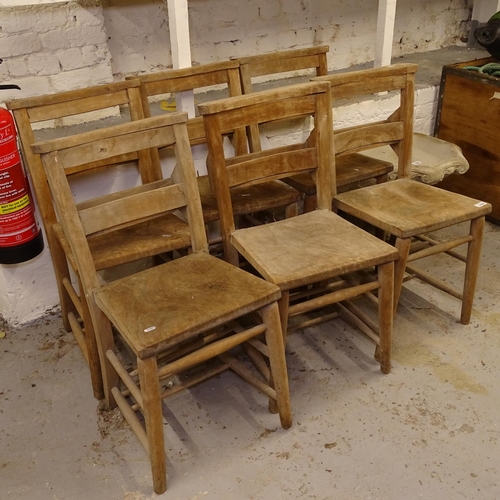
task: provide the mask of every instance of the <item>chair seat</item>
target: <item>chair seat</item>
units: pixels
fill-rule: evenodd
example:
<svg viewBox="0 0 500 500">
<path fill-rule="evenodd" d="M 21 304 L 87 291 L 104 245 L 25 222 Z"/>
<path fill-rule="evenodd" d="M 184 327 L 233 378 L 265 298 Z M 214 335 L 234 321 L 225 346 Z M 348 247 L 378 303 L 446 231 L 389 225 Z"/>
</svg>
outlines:
<svg viewBox="0 0 500 500">
<path fill-rule="evenodd" d="M 392 172 L 394 167 L 391 162 L 369 157 L 358 153 L 355 153 L 343 156 L 336 157 L 336 184 L 338 188 L 353 183 L 378 177 Z M 286 183 L 309 196 L 314 196 L 316 193 L 316 188 L 314 180 L 310 174 L 306 173 L 287 178 Z"/>
<path fill-rule="evenodd" d="M 491 210 L 491 205 L 484 202 L 408 179 L 400 179 L 393 181 L 371 186 L 337 195 L 334 199 L 335 207 L 378 227 L 389 233 L 401 238 L 406 238 L 453 225 L 465 221 L 488 214 Z"/>
<path fill-rule="evenodd" d="M 189 255 L 105 285 L 94 293 L 96 302 L 109 318 L 139 357 L 147 357 L 173 345 L 188 339 L 200 333 L 216 327 L 278 299 L 281 294 L 279 288 L 224 261 L 203 253 Z"/>
<path fill-rule="evenodd" d="M 341 218 L 328 210 L 316 210 L 311 212 L 270 224 L 237 230 L 231 234 L 231 242 L 236 248 L 257 270 L 265 279 L 280 286 L 281 290 L 286 290 L 337 276 L 346 273 L 395 260 L 399 254 L 394 248 Z"/>
<path fill-rule="evenodd" d="M 187 223 L 173 214 L 169 213 L 165 215 L 113 231 L 88 238 L 90 250 L 97 270 L 105 269 L 114 266 L 177 249 L 189 247 L 191 239 Z M 64 235 L 61 225 L 58 223 L 53 226 L 53 230 L 74 270 L 77 268 L 71 249 Z"/>
<path fill-rule="evenodd" d="M 295 189 L 280 181 L 274 181 L 261 184 L 231 189 L 231 197 L 234 215 L 239 215 L 268 210 L 278 207 L 293 204 L 300 200 L 301 194 Z M 201 176 L 197 178 L 201 198 L 204 220 L 208 222 L 214 221 L 219 219 L 216 197 L 211 189 L 208 176 Z"/>
</svg>

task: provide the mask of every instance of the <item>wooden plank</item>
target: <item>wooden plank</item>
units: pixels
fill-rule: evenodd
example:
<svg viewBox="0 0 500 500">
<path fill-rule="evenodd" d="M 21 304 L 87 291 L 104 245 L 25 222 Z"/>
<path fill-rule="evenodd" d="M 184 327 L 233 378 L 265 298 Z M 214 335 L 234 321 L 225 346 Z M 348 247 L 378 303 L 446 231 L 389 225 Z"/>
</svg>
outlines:
<svg viewBox="0 0 500 500">
<path fill-rule="evenodd" d="M 394 144 L 403 139 L 403 122 L 396 123 L 387 123 L 369 124 L 342 130 L 334 134 L 335 140 L 335 150 L 337 154 L 354 153 L 365 149 L 388 144 Z"/>
<path fill-rule="evenodd" d="M 139 87 L 141 84 L 139 80 L 134 78 L 126 81 L 112 83 L 94 86 L 88 88 L 75 90 L 48 95 L 25 98 L 10 101 L 7 105 L 8 109 L 13 110 L 23 108 L 28 108 L 66 102 L 68 101 L 81 99 L 84 96 L 89 97 L 102 95 L 102 94 L 121 90 L 125 90 L 132 87 Z"/>
<path fill-rule="evenodd" d="M 500 113 L 500 99 L 495 99 L 494 95 L 500 95 L 500 79 L 480 75 L 476 72 L 461 69 L 458 65 L 443 68 L 443 79 L 441 87 L 437 128 L 437 137 L 458 144 L 469 163 L 469 170 L 463 174 L 449 176 L 439 183 L 439 187 L 488 202 L 492 204 L 491 220 L 500 222 L 500 143 L 498 139 L 498 130 L 491 120 L 483 117 L 498 117 Z M 489 58 L 481 61 L 468 61 L 471 65 L 480 65 L 493 61 Z"/>
<path fill-rule="evenodd" d="M 238 108 L 246 107 L 250 105 L 256 105 L 270 99 L 277 101 L 296 97 L 307 96 L 312 93 L 320 93 L 330 89 L 324 82 L 309 82 L 309 83 L 293 85 L 270 90 L 263 92 L 258 92 L 251 94 L 242 96 L 237 101 L 232 99 L 223 99 L 200 104 L 199 108 L 201 115 L 211 114 Z"/>
<path fill-rule="evenodd" d="M 318 159 L 315 147 L 301 150 L 278 154 L 269 157 L 265 157 L 243 161 L 229 167 L 227 171 L 230 187 L 257 184 L 271 180 L 283 178 L 298 172 L 309 171 L 317 166 Z"/>
<path fill-rule="evenodd" d="M 116 228 L 131 222 L 150 217 L 159 213 L 170 211 L 185 206 L 187 202 L 182 186 L 176 185 L 156 189 L 113 201 L 83 210 L 79 212 L 82 225 L 86 235 L 93 234 L 113 227 Z"/>
</svg>

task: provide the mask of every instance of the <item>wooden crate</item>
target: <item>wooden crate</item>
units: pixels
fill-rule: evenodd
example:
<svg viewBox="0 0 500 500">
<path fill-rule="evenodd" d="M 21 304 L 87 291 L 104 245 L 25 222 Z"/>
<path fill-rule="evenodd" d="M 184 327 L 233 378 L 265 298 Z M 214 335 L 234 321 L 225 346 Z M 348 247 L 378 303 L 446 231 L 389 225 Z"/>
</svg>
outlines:
<svg viewBox="0 0 500 500">
<path fill-rule="evenodd" d="M 459 193 L 490 202 L 493 207 L 490 219 L 500 224 L 500 78 L 494 77 L 465 69 L 466 66 L 482 66 L 490 62 L 499 62 L 492 58 L 478 60 L 449 65 L 443 67 L 436 124 L 436 136 L 459 145 L 470 164 L 469 171 L 462 175 L 450 175 L 437 186 Z"/>
</svg>

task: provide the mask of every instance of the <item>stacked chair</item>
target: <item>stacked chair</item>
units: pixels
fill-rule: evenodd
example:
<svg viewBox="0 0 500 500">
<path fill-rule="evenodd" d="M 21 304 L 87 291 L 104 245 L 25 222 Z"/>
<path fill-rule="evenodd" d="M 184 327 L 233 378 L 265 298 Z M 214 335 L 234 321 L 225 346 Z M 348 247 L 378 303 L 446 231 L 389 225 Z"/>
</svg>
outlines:
<svg viewBox="0 0 500 500">
<path fill-rule="evenodd" d="M 369 149 L 375 146 L 391 145 L 398 153 L 398 180 L 340 193 L 334 199 L 335 208 L 367 223 L 392 236 L 399 255 L 395 265 L 394 306 L 396 311 L 405 275 L 405 271 L 462 300 L 460 319 L 461 324 L 468 324 L 470 320 L 479 264 L 485 217 L 491 210 L 490 204 L 431 186 L 410 179 L 414 100 L 414 83 L 417 64 L 399 64 L 386 67 L 321 77 L 317 80 L 330 82 L 333 99 L 358 97 L 383 92 L 398 92 L 401 105 L 385 120 L 335 132 L 335 147 L 337 155 L 344 155 Z M 457 290 L 421 269 L 414 267 L 412 262 L 439 253 L 445 253 L 466 262 L 463 292 Z M 469 234 L 440 242 L 425 233 L 453 226 L 470 220 Z M 426 243 L 425 248 L 410 253 L 412 242 L 416 239 Z M 467 256 L 463 257 L 452 249 L 464 244 L 468 245 Z"/>
<path fill-rule="evenodd" d="M 239 64 L 242 89 L 244 94 L 249 94 L 253 92 L 256 86 L 254 82 L 261 76 L 284 77 L 300 70 L 303 71 L 314 72 L 318 77 L 328 75 L 327 54 L 329 46 L 320 46 L 310 48 L 276 52 L 246 57 L 239 59 Z M 336 167 L 336 183 L 337 189 L 348 187 L 373 179 L 378 183 L 387 181 L 389 173 L 395 168 L 392 162 L 371 156 L 354 153 L 349 155 L 343 155 L 337 158 Z M 301 174 L 287 179 L 287 183 L 304 194 L 304 212 L 314 210 L 316 202 L 316 184 L 309 174 Z M 256 152 L 262 150 L 260 129 L 255 126 L 248 128 L 249 145 L 252 152 Z"/>
<path fill-rule="evenodd" d="M 311 311 L 377 290 L 378 324 L 366 323 L 370 338 L 376 342 L 382 372 L 389 373 L 390 367 L 392 324 L 393 263 L 397 256 L 395 249 L 345 220 L 332 212 L 332 197 L 335 187 L 332 111 L 329 86 L 322 83 L 294 85 L 199 105 L 204 119 L 208 149 L 207 165 L 218 203 L 225 258 L 237 266 L 241 254 L 262 277 L 280 287 L 282 294 L 279 304 L 283 333 L 288 331 L 289 317 Z M 318 193 L 317 209 L 292 218 L 248 228 L 236 229 L 230 194 L 231 189 L 247 185 L 257 185 L 273 179 L 284 179 L 301 173 L 309 173 L 316 180 Z M 239 126 L 254 127 L 299 117 L 312 119 L 314 126 L 308 140 L 304 142 L 229 158 L 223 144 L 223 131 Z M 365 283 L 357 282 L 344 276 L 359 271 L 370 271 L 374 267 L 379 268 L 372 281 Z M 319 290 L 308 290 L 305 297 L 301 292 L 302 287 L 319 286 Z M 334 279 L 326 288 L 319 285 Z"/>
<path fill-rule="evenodd" d="M 228 61 L 145 75 L 140 75 L 142 99 L 145 116 L 152 116 L 152 99 L 162 95 L 168 95 L 171 99 L 178 96 L 184 92 L 196 92 L 196 100 L 215 85 L 225 85 L 225 92 L 218 89 L 219 93 L 223 92 L 229 96 L 236 96 L 241 94 L 241 88 L 237 61 Z M 255 221 L 252 214 L 284 207 L 286 218 L 298 214 L 298 203 L 301 198 L 301 193 L 281 181 L 271 180 L 264 185 L 235 189 L 232 193 L 232 203 L 236 214 L 246 220 Z M 207 175 L 198 175 L 197 180 L 200 193 L 205 224 L 209 225 L 219 219 L 216 199 Z M 188 128 L 191 146 L 205 144 L 206 140 L 202 117 L 197 115 L 188 119 Z M 248 151 L 248 147 L 244 128 L 239 127 L 234 130 L 227 130 L 225 135 L 231 136 L 234 150 L 236 154 L 243 154 Z M 210 238 L 210 243 L 220 243 L 220 234 Z"/>
<path fill-rule="evenodd" d="M 73 254 L 92 319 L 101 357 L 105 399 L 109 407 L 118 406 L 149 454 L 155 493 L 166 491 L 166 465 L 161 400 L 170 394 L 168 389 L 162 391 L 161 381 L 213 358 L 228 366 L 266 394 L 279 414 L 282 426 L 287 429 L 292 424 L 284 350 L 277 303 L 280 293 L 278 287 L 209 254 L 187 130 L 185 112 L 151 118 L 33 145 L 34 152 L 41 156 L 62 228 Z M 101 283 L 89 243 L 92 234 L 104 234 L 180 211 L 187 222 L 190 236 L 190 254 L 106 284 Z M 74 203 L 66 172 L 76 166 L 104 160 L 111 156 L 167 146 L 174 148 L 177 162 L 176 174 L 172 180 L 161 180 L 116 193 L 81 209 Z M 266 377 L 256 376 L 229 351 L 245 343 L 251 346 L 262 370 L 265 365 Z M 116 329 L 121 341 L 133 355 L 133 366 L 130 370 L 118 357 L 112 327 Z M 140 410 L 144 416 L 145 430 L 135 412 Z M 270 359 L 267 367 L 262 352 Z"/>
<path fill-rule="evenodd" d="M 139 81 L 130 80 L 45 96 L 15 100 L 6 105 L 13 112 L 19 132 L 23 156 L 31 178 L 31 183 L 37 202 L 49 246 L 59 293 L 64 324 L 67 331 L 72 331 L 88 363 L 95 397 L 99 399 L 103 397 L 102 380 L 97 348 L 85 296 L 81 292 L 81 285 L 76 262 L 58 219 L 40 158 L 30 147 L 35 141 L 35 127 L 42 125 L 49 120 L 59 120 L 92 112 L 112 113 L 120 106 L 122 114 L 132 121 L 144 118 Z M 100 270 L 185 247 L 189 244 L 189 233 L 186 223 L 174 215 L 169 214 L 164 217 L 137 225 L 133 229 L 123 228 L 112 234 L 98 235 L 88 240 L 96 267 Z M 161 168 L 151 155 L 151 150 L 114 155 L 104 160 L 76 165 L 65 171 L 68 176 L 80 183 L 90 184 L 111 165 L 131 163 L 131 168 L 138 168 L 137 178 L 145 184 L 162 178 Z M 142 244 L 131 244 L 132 236 L 141 238 Z M 78 285 L 73 285 L 70 269 L 75 272 Z M 162 233 L 172 236 L 161 238 Z M 87 199 L 84 204 L 92 203 Z"/>
</svg>

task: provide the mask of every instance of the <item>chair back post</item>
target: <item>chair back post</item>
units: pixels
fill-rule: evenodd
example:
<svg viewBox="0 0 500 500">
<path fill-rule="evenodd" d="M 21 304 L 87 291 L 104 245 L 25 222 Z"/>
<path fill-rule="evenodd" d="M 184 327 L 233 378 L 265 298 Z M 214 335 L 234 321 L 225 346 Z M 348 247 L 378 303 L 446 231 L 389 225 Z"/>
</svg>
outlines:
<svg viewBox="0 0 500 500">
<path fill-rule="evenodd" d="M 318 184 L 318 209 L 331 210 L 333 195 L 332 191 L 331 170 L 333 147 L 332 106 L 329 83 L 324 82 L 310 82 L 207 103 L 200 104 L 199 108 L 204 120 L 208 150 L 207 166 L 212 186 L 216 194 L 225 256 L 228 261 L 237 264 L 237 253 L 230 243 L 230 235 L 235 229 L 234 215 L 232 207 L 230 191 L 231 187 L 260 184 L 273 180 L 281 180 L 302 172 L 312 172 Z M 252 153 L 227 159 L 222 140 L 224 131 L 233 127 L 255 125 L 292 119 L 313 116 L 314 129 L 306 142 Z"/>
</svg>

